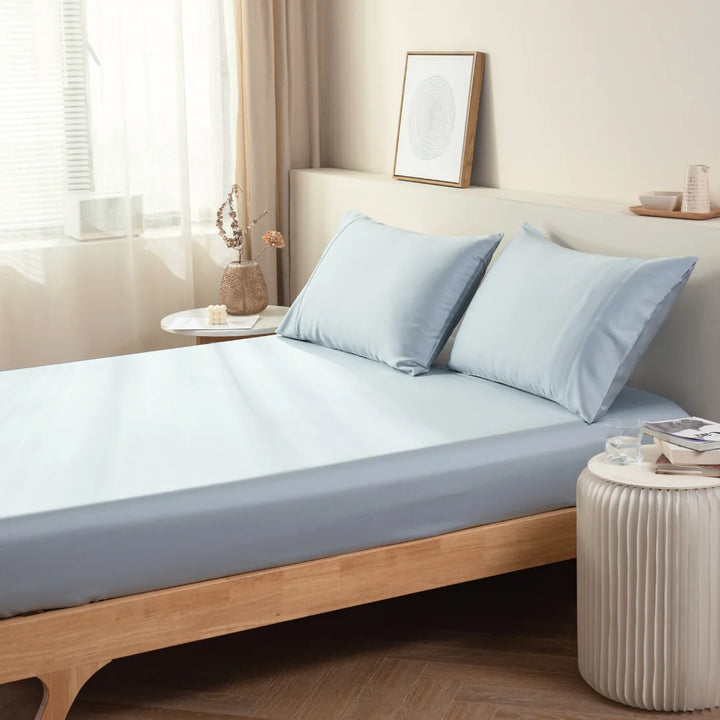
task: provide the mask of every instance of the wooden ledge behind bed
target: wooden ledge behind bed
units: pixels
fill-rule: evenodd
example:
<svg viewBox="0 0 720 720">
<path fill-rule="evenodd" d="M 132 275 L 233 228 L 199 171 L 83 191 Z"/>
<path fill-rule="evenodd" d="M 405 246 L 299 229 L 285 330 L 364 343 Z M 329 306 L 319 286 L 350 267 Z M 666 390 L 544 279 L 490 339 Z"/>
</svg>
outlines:
<svg viewBox="0 0 720 720">
<path fill-rule="evenodd" d="M 566 508 L 407 542 L 109 600 L 0 621 L 0 684 L 36 676 L 44 682 L 45 696 L 37 720 L 64 720 L 77 692 L 93 673 L 113 659 L 343 608 L 573 558 L 576 550 L 575 508 Z"/>
</svg>

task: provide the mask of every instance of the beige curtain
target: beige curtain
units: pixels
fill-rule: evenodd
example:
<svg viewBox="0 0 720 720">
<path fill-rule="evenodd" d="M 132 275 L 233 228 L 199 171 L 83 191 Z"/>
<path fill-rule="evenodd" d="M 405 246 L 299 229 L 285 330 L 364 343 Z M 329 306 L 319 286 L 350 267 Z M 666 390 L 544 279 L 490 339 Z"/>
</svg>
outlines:
<svg viewBox="0 0 720 720">
<path fill-rule="evenodd" d="M 268 229 L 280 229 L 288 243 L 286 249 L 267 251 L 260 260 L 272 301 L 285 305 L 290 303 L 289 268 L 292 256 L 292 238 L 289 232 L 289 169 L 294 168 L 317 167 L 320 159 L 319 142 L 318 0 L 235 0 L 238 75 L 237 182 L 244 189 L 245 217 L 251 219 L 265 209 L 271 211 L 244 249 L 243 258 L 249 259 L 260 253 L 260 236 Z"/>
</svg>

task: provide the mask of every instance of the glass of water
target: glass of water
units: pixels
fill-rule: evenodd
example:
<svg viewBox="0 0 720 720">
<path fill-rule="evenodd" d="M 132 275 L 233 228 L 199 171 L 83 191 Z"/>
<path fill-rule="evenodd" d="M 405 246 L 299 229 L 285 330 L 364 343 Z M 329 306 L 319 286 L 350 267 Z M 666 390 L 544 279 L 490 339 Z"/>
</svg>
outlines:
<svg viewBox="0 0 720 720">
<path fill-rule="evenodd" d="M 617 465 L 627 465 L 639 462 L 643 459 L 641 445 L 643 430 L 643 421 L 633 418 L 623 418 L 604 422 L 606 431 L 605 460 L 610 463 Z"/>
</svg>

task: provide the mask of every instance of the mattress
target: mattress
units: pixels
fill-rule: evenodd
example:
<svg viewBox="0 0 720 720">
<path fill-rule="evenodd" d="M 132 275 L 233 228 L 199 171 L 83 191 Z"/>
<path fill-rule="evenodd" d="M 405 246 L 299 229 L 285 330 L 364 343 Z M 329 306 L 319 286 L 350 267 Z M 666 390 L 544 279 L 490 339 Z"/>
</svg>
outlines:
<svg viewBox="0 0 720 720">
<path fill-rule="evenodd" d="M 602 448 L 603 424 L 588 425 L 555 403 L 502 385 L 439 369 L 415 378 L 364 358 L 276 336 L 0 373 L 0 616 L 68 606 L 403 541 L 573 505 L 576 478 L 589 457 Z M 683 411 L 666 399 L 626 387 L 606 417 L 631 414 L 649 420 L 675 416 Z"/>
</svg>

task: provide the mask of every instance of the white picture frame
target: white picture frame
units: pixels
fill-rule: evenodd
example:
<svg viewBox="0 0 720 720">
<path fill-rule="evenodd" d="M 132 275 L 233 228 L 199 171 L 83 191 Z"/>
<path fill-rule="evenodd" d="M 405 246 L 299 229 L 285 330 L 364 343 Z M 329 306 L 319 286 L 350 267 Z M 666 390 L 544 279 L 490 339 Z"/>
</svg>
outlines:
<svg viewBox="0 0 720 720">
<path fill-rule="evenodd" d="M 394 177 L 398 179 L 462 187 L 469 187 L 471 173 L 485 54 L 480 52 L 411 52 L 407 53 L 394 166 Z"/>
</svg>

